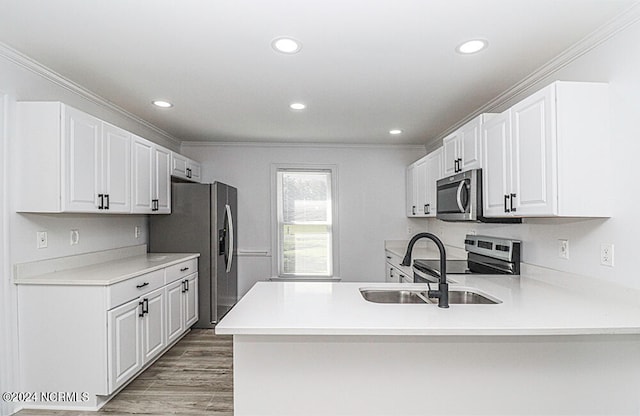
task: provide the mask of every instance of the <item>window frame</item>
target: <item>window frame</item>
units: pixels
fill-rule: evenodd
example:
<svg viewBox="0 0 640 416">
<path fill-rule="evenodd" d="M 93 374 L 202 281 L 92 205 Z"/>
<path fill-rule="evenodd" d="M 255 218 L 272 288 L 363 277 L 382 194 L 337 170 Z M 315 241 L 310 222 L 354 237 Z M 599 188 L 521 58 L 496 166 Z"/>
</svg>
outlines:
<svg viewBox="0 0 640 416">
<path fill-rule="evenodd" d="M 340 280 L 339 273 L 339 231 L 338 208 L 339 204 L 338 199 L 338 166 L 331 164 L 278 164 L 271 164 L 271 210 L 272 232 L 272 280 L 314 280 L 312 281 Z M 278 172 L 282 171 L 303 172 L 320 172 L 318 171 L 330 172 L 331 182 L 331 213 L 332 217 L 331 228 L 331 262 L 332 270 L 330 276 L 306 275 L 299 275 L 281 274 L 281 238 L 279 224 L 278 200 L 279 196 L 278 187 Z"/>
</svg>

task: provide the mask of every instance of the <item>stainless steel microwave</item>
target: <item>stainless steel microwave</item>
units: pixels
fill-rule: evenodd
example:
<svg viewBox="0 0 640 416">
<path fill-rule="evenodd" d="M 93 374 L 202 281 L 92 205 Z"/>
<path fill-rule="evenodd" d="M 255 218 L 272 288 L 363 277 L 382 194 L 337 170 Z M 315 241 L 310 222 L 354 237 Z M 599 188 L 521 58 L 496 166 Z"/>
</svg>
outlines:
<svg viewBox="0 0 640 416">
<path fill-rule="evenodd" d="M 482 173 L 481 169 L 475 169 L 466 171 L 438 180 L 436 185 L 437 191 L 436 205 L 437 209 L 436 217 L 442 220 L 449 221 L 477 221 L 482 218 Z"/>
<path fill-rule="evenodd" d="M 438 180 L 436 184 L 437 191 L 436 200 L 437 211 L 436 218 L 446 221 L 468 221 L 502 223 L 520 223 L 523 221 L 519 218 L 487 218 L 483 216 L 482 207 L 483 207 L 482 196 L 482 169 L 474 169 L 466 171 Z"/>
</svg>

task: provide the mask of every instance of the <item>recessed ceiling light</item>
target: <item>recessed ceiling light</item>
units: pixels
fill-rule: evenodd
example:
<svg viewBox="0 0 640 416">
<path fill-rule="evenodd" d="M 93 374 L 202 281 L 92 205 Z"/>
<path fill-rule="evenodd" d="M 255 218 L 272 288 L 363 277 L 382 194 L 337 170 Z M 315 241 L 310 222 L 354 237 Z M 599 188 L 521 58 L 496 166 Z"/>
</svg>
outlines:
<svg viewBox="0 0 640 416">
<path fill-rule="evenodd" d="M 152 102 L 155 106 L 163 108 L 168 108 L 173 107 L 173 104 L 167 101 L 161 100 L 156 100 Z"/>
<path fill-rule="evenodd" d="M 472 54 L 480 51 L 486 48 L 488 44 L 488 42 L 484 40 L 480 39 L 475 39 L 473 40 L 467 41 L 458 46 L 456 49 L 457 52 L 463 54 Z"/>
<path fill-rule="evenodd" d="M 272 46 L 276 51 L 287 54 L 294 54 L 300 51 L 302 46 L 300 42 L 292 38 L 286 37 L 281 37 L 273 40 L 272 42 Z"/>
<path fill-rule="evenodd" d="M 306 105 L 302 103 L 291 103 L 289 107 L 293 110 L 302 110 L 306 108 Z"/>
<path fill-rule="evenodd" d="M 400 129 L 391 129 L 393 130 L 389 130 L 389 134 L 394 135 L 398 135 L 402 133 L 403 131 Z"/>
</svg>

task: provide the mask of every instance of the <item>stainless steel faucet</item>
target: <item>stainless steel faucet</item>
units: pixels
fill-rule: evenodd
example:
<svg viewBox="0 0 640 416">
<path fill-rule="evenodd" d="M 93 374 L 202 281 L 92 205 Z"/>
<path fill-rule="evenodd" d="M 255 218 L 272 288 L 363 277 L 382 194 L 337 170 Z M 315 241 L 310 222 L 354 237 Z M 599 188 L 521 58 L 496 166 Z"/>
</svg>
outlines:
<svg viewBox="0 0 640 416">
<path fill-rule="evenodd" d="M 438 290 L 428 290 L 428 298 L 438 298 L 438 306 L 442 308 L 449 308 L 448 297 L 448 286 L 446 274 L 446 253 L 444 245 L 440 239 L 431 233 L 418 233 L 412 237 L 408 244 L 406 253 L 401 264 L 402 265 L 411 267 L 412 251 L 415 244 L 420 238 L 427 238 L 433 241 L 438 247 L 440 258 L 440 275 L 439 279 Z"/>
</svg>

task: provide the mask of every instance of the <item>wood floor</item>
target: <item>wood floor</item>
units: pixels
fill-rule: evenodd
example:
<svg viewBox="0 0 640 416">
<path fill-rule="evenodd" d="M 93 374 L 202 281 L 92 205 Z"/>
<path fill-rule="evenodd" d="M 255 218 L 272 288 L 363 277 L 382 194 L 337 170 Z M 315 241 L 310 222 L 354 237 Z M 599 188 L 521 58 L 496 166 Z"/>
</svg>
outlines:
<svg viewBox="0 0 640 416">
<path fill-rule="evenodd" d="M 148 369 L 132 382 L 98 412 L 23 410 L 15 415 L 20 416 L 98 416 L 103 414 L 109 416 L 141 414 L 162 416 L 171 414 L 190 415 L 233 416 L 232 336 L 214 335 L 213 330 L 194 329 Z"/>
</svg>

